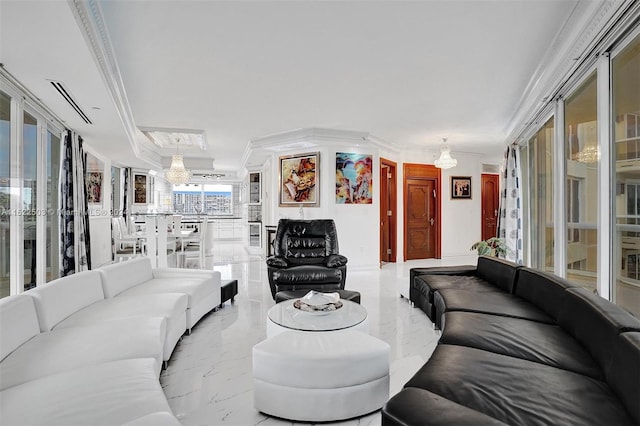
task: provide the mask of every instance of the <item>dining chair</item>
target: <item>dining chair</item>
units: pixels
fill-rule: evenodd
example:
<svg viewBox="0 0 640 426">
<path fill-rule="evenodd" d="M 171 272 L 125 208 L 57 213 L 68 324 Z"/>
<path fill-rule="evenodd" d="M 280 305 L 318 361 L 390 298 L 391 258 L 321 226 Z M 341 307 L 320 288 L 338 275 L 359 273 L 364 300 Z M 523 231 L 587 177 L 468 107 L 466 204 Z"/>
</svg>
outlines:
<svg viewBox="0 0 640 426">
<path fill-rule="evenodd" d="M 114 261 L 118 262 L 124 260 L 135 257 L 140 254 L 143 254 L 143 245 L 142 241 L 130 235 L 127 231 L 126 223 L 122 217 L 111 218 L 113 245 L 113 249 Z"/>
<path fill-rule="evenodd" d="M 188 260 L 193 259 L 197 260 L 199 268 L 204 268 L 205 262 L 205 255 L 207 239 L 207 231 L 206 233 L 207 225 L 207 220 L 205 219 L 199 224 L 199 228 L 197 236 L 191 238 L 180 247 L 179 251 L 181 267 L 188 267 Z"/>
</svg>

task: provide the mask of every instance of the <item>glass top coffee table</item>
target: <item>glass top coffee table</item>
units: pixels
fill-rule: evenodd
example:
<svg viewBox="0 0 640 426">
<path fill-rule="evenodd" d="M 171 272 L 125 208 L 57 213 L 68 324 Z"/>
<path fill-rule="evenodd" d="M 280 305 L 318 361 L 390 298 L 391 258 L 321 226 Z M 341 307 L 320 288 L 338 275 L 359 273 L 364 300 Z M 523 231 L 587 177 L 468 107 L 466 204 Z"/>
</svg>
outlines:
<svg viewBox="0 0 640 426">
<path fill-rule="evenodd" d="M 311 332 L 325 332 L 345 329 L 355 327 L 355 328 L 368 333 L 367 310 L 359 304 L 346 300 L 341 300 L 343 306 L 334 311 L 324 312 L 308 312 L 297 309 L 293 305 L 297 299 L 291 299 L 277 304 L 268 310 L 267 314 L 268 318 L 267 325 L 267 338 L 271 337 L 281 332 L 289 330 Z"/>
</svg>

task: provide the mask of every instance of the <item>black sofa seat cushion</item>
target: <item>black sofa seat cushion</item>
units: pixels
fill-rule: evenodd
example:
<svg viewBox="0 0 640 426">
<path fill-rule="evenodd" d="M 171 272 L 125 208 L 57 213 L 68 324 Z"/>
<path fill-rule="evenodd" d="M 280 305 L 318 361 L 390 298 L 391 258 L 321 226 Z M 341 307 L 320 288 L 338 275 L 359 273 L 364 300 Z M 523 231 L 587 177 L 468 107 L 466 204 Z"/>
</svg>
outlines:
<svg viewBox="0 0 640 426">
<path fill-rule="evenodd" d="M 342 270 L 335 268 L 323 268 L 316 265 L 302 265 L 274 271 L 273 276 L 279 285 L 286 284 L 329 284 L 333 283 L 338 284 L 342 281 Z"/>
<path fill-rule="evenodd" d="M 557 325 L 548 324 L 522 319 L 478 313 L 453 311 L 445 313 L 445 326 L 439 343 L 451 344 L 471 347 L 499 354 L 506 355 L 571 371 L 600 380 L 604 380 L 603 372 L 584 347 Z"/>
<path fill-rule="evenodd" d="M 416 277 L 415 282 L 416 287 L 424 296 L 428 297 L 429 302 L 434 302 L 433 293 L 439 290 L 452 288 L 462 290 L 467 290 L 477 292 L 504 292 L 504 291 L 481 278 L 476 276 L 442 275 L 424 275 Z"/>
<path fill-rule="evenodd" d="M 439 344 L 430 359 L 407 383 L 404 387 L 415 387 L 427 390 L 506 423 L 516 425 L 620 425 L 636 424 L 606 383 L 583 375 L 534 362 L 468 347 L 445 344 Z"/>
<path fill-rule="evenodd" d="M 482 293 L 471 291 L 452 289 L 444 289 L 435 293 L 434 298 L 434 303 L 436 307 L 436 324 L 441 330 L 447 325 L 442 323 L 442 316 L 445 312 L 452 311 L 458 311 L 475 312 L 526 319 L 539 322 L 553 324 L 554 322 L 548 315 L 538 308 L 525 300 L 515 295 L 503 292 L 496 292 Z"/>
<path fill-rule="evenodd" d="M 448 426 L 452 425 L 463 426 L 477 426 L 481 425 L 492 426 L 504 426 L 505 424 L 500 421 L 423 389 L 413 388 L 405 388 L 399 393 L 397 398 L 392 398 L 382 409 L 382 426 Z"/>
</svg>

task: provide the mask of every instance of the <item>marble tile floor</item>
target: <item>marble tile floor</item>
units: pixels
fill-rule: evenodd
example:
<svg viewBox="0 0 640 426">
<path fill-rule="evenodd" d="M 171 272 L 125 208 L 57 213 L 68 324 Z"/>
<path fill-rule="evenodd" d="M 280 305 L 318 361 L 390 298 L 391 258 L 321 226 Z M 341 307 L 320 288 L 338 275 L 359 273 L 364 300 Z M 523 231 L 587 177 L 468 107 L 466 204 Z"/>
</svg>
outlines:
<svg viewBox="0 0 640 426">
<path fill-rule="evenodd" d="M 227 302 L 223 308 L 204 317 L 193 330 L 191 335 L 185 335 L 174 351 L 167 369 L 161 373 L 160 381 L 171 408 L 183 425 L 292 425 L 297 423 L 264 415 L 253 408 L 252 372 L 252 346 L 266 338 L 266 312 L 274 303 L 269 292 L 264 257 L 249 254 L 240 242 L 217 243 L 206 260 L 206 267 L 221 271 L 223 279 L 238 279 L 238 293 L 234 304 Z M 407 287 L 409 268 L 421 266 L 437 266 L 447 264 L 476 264 L 476 256 L 453 259 L 414 261 L 397 264 L 386 264 L 380 269 L 349 269 L 346 288 L 362 292 L 362 305 L 367 308 L 370 325 L 370 334 L 387 342 L 391 346 L 390 363 L 390 395 L 397 393 L 408 379 L 422 366 L 432 353 L 439 337 L 424 313 L 399 296 L 398 289 Z M 378 411 L 359 418 L 328 424 L 351 425 L 381 425 L 381 415 Z"/>
</svg>

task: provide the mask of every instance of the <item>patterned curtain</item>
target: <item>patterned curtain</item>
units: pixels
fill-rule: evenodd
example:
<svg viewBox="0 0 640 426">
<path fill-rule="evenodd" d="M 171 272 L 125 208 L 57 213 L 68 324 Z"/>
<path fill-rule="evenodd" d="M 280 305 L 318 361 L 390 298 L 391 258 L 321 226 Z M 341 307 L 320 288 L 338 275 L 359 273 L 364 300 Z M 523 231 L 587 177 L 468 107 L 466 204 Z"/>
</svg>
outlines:
<svg viewBox="0 0 640 426">
<path fill-rule="evenodd" d="M 520 264 L 523 264 L 522 207 L 521 198 L 522 200 L 520 158 L 518 148 L 515 144 L 506 148 L 502 178 L 502 189 L 498 230 L 498 236 L 506 241 L 507 250 L 506 259 Z"/>
<path fill-rule="evenodd" d="M 130 174 L 131 169 L 130 168 L 126 168 L 125 167 L 124 172 L 123 198 L 122 213 L 123 218 L 127 219 L 128 213 L 128 193 Z"/>
<path fill-rule="evenodd" d="M 62 277 L 86 270 L 91 269 L 90 240 L 89 231 L 88 202 L 86 195 L 85 179 L 86 159 L 82 146 L 82 138 L 68 130 L 64 135 L 60 173 L 60 195 L 59 199 L 60 223 L 60 273 Z"/>
</svg>

